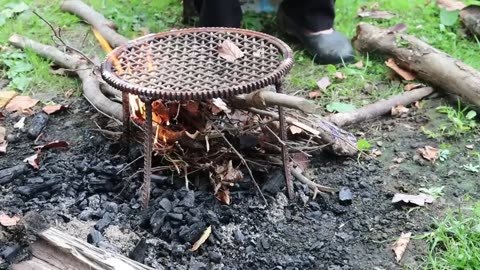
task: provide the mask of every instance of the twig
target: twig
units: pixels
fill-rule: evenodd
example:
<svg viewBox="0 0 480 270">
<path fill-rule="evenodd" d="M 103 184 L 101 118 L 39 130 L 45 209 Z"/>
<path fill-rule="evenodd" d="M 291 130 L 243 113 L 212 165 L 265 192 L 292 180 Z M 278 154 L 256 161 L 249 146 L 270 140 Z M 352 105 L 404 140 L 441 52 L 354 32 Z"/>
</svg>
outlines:
<svg viewBox="0 0 480 270">
<path fill-rule="evenodd" d="M 224 140 L 235 153 L 241 160 L 247 169 L 251 178 L 260 194 L 266 205 L 268 205 L 268 203 L 256 180 L 255 179 L 251 170 L 247 162 L 244 158 L 234 147 L 228 140 L 222 132 L 214 125 L 211 126 L 221 135 L 221 136 Z"/>
<path fill-rule="evenodd" d="M 77 53 L 83 57 L 90 63 L 95 66 L 98 66 L 98 64 L 96 63 L 82 52 L 74 47 L 67 44 L 59 35 L 51 23 L 44 18 L 38 13 L 35 11 L 31 11 L 49 26 L 57 39 L 67 48 Z"/>
<path fill-rule="evenodd" d="M 319 191 L 328 192 L 333 192 L 337 191 L 337 189 L 326 186 L 321 185 L 314 182 L 309 179 L 302 174 L 301 173 L 298 169 L 298 168 L 291 171 L 292 175 L 296 178 L 301 182 L 305 184 L 311 188 L 315 193 Z"/>
</svg>

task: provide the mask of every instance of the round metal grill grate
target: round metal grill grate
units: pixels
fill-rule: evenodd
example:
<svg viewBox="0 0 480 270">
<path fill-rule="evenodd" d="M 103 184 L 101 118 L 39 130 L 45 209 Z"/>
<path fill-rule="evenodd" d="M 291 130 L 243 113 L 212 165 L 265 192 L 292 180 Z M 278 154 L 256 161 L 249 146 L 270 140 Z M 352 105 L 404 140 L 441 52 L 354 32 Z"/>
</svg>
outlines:
<svg viewBox="0 0 480 270">
<path fill-rule="evenodd" d="M 191 28 L 150 35 L 131 41 L 126 45 L 117 48 L 108 55 L 102 66 L 102 77 L 110 84 L 119 90 L 138 95 L 148 99 L 183 100 L 197 100 L 218 97 L 229 97 L 233 95 L 250 92 L 278 82 L 289 70 L 293 64 L 293 54 L 291 49 L 282 41 L 266 34 L 242 29 L 222 28 Z M 229 40 L 243 52 L 243 56 L 231 62 L 226 60 L 219 55 L 219 47 L 225 40 Z"/>
</svg>

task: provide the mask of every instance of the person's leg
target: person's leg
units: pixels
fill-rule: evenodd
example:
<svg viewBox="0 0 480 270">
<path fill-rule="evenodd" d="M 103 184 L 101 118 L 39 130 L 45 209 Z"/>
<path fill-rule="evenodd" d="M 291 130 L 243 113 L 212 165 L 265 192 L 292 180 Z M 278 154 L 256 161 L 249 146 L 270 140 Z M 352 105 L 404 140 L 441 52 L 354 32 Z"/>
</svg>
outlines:
<svg viewBox="0 0 480 270">
<path fill-rule="evenodd" d="M 195 5 L 200 15 L 200 23 L 199 21 L 201 27 L 232 27 L 239 28 L 241 24 L 242 12 L 240 4 L 238 0 L 195 0 Z"/>
<path fill-rule="evenodd" d="M 350 62 L 354 60 L 353 49 L 349 40 L 342 34 L 333 29 L 335 14 L 335 0 L 284 0 L 280 6 L 277 18 L 280 28 L 284 30 L 289 34 L 297 37 L 314 57 L 315 62 L 322 64 L 333 64 L 345 62 Z"/>
<path fill-rule="evenodd" d="M 311 32 L 316 32 L 325 30 L 333 28 L 334 21 L 335 17 L 335 1 L 331 0 L 286 0 L 282 2 L 282 7 L 285 11 L 286 15 L 293 19 L 298 24 L 303 27 L 307 30 Z"/>
</svg>

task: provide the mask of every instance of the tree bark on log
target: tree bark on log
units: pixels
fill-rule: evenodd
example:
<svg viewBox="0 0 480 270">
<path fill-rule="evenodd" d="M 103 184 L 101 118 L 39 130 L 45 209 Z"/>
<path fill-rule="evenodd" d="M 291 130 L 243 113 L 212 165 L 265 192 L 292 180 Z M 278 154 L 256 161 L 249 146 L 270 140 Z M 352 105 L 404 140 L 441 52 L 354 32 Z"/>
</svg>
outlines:
<svg viewBox="0 0 480 270">
<path fill-rule="evenodd" d="M 363 53 L 373 53 L 385 55 L 393 57 L 398 65 L 402 68 L 412 71 L 419 79 L 423 80 L 436 88 L 464 97 L 468 101 L 480 107 L 480 72 L 468 65 L 431 46 L 417 38 L 406 34 L 397 33 L 365 23 L 360 23 L 357 27 L 357 33 L 353 40 L 353 44 L 356 49 Z"/>
<path fill-rule="evenodd" d="M 351 112 L 345 113 L 341 113 L 333 114 L 324 118 L 326 120 L 340 127 L 347 126 L 353 124 L 362 122 L 367 120 L 371 120 L 386 114 L 390 112 L 392 107 L 394 107 L 398 105 L 402 105 L 406 106 L 424 98 L 434 92 L 433 88 L 429 87 L 422 87 L 424 88 L 415 89 L 392 97 L 386 100 L 381 100 L 375 103 L 367 105 Z"/>
<path fill-rule="evenodd" d="M 54 47 L 42 44 L 22 36 L 14 34 L 10 37 L 9 42 L 15 47 L 23 49 L 31 49 L 41 56 L 48 59 L 52 60 L 57 64 L 64 68 L 74 70 L 82 82 L 83 95 L 97 110 L 110 117 L 120 121 L 123 117 L 123 113 L 121 104 L 116 103 L 105 97 L 100 90 L 100 84 L 93 72 L 95 68 L 89 65 L 79 57 L 67 54 Z"/>
<path fill-rule="evenodd" d="M 62 10 L 73 14 L 81 18 L 96 29 L 108 42 L 112 47 L 117 47 L 128 42 L 128 39 L 117 33 L 115 29 L 115 25 L 110 21 L 106 19 L 103 15 L 97 12 L 92 8 L 81 1 L 75 0 L 70 1 L 64 1 L 61 6 Z"/>
<path fill-rule="evenodd" d="M 122 270 L 126 269 L 133 270 L 154 270 L 152 268 L 132 260 L 122 255 L 98 248 L 48 225 L 43 217 L 39 214 L 33 211 L 26 214 L 23 220 L 27 231 L 34 234 L 40 238 L 29 247 L 32 255 L 30 259 L 11 266 L 11 270 L 61 270 L 65 269 L 86 270 Z"/>
</svg>

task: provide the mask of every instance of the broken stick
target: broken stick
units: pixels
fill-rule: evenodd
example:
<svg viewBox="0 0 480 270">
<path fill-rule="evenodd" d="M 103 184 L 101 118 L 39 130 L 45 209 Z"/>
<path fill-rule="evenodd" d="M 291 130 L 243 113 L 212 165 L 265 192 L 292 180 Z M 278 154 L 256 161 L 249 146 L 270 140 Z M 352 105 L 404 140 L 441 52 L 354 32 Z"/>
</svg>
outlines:
<svg viewBox="0 0 480 270">
<path fill-rule="evenodd" d="M 365 23 L 360 23 L 357 27 L 357 33 L 353 40 L 353 44 L 356 49 L 363 53 L 375 53 L 393 57 L 398 65 L 403 68 L 412 71 L 419 79 L 423 80 L 436 88 L 464 97 L 468 101 L 480 107 L 480 72 L 470 66 L 431 46 L 418 38 L 402 33 L 398 33 L 381 28 Z"/>
<path fill-rule="evenodd" d="M 338 113 L 330 115 L 324 118 L 326 120 L 340 127 L 346 126 L 364 121 L 373 119 L 381 116 L 390 112 L 392 107 L 399 105 L 403 105 L 405 106 L 413 103 L 426 97 L 435 91 L 430 87 L 423 87 L 394 96 L 386 100 L 381 100 L 375 103 L 367 105 L 351 112 L 343 113 Z"/>
</svg>

